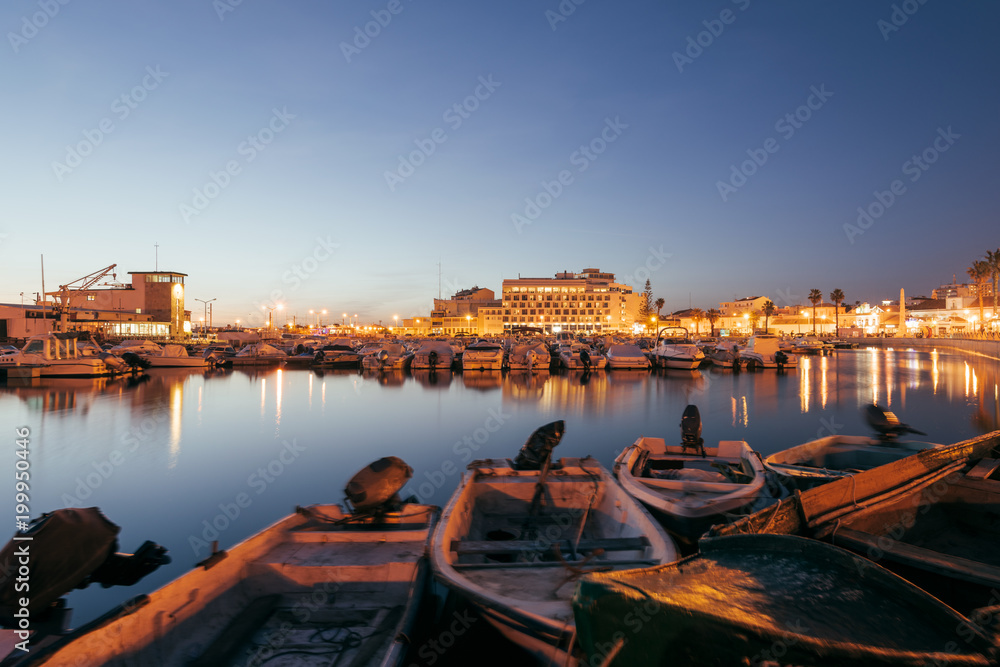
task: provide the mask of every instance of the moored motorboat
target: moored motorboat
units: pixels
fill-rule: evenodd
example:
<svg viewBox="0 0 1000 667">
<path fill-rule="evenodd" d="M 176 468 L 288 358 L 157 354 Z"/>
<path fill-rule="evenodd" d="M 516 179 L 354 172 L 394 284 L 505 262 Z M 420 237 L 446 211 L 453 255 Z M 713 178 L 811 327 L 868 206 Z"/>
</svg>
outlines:
<svg viewBox="0 0 1000 667">
<path fill-rule="evenodd" d="M 902 437 L 909 433 L 927 435 L 922 432 L 900 422 L 896 415 L 875 405 L 868 405 L 862 411 L 869 424 L 876 432 L 875 437 L 840 435 L 830 435 L 770 455 L 764 461 L 764 465 L 781 479 L 786 486 L 803 490 L 904 458 L 924 449 L 941 447 L 942 445 L 928 442 L 911 440 Z"/>
<path fill-rule="evenodd" d="M 424 342 L 415 352 L 411 364 L 411 369 L 418 370 L 446 371 L 451 369 L 455 358 L 455 353 L 452 347 L 448 342 L 432 340 Z"/>
<path fill-rule="evenodd" d="M 363 370 L 370 371 L 399 371 L 408 369 L 412 360 L 413 355 L 400 343 L 383 343 L 372 350 L 361 350 L 361 365 Z"/>
<path fill-rule="evenodd" d="M 435 506 L 401 503 L 395 493 L 413 472 L 396 457 L 385 457 L 352 478 L 345 491 L 351 501 L 346 510 L 334 504 L 304 507 L 228 550 L 213 553 L 196 568 L 149 595 L 139 607 L 88 632 L 70 636 L 47 655 L 45 665 L 107 665 L 208 666 L 246 664 L 390 666 L 403 664 L 426 578 L 426 545 L 438 510 Z"/>
<path fill-rule="evenodd" d="M 653 365 L 658 368 L 667 368 L 687 370 L 694 370 L 705 360 L 705 356 L 701 349 L 691 340 L 686 329 L 682 327 L 664 327 L 658 334 L 655 346 L 652 351 Z M 667 332 L 672 332 L 668 335 L 663 336 Z"/>
<path fill-rule="evenodd" d="M 653 512 L 671 532 L 690 545 L 715 523 L 728 520 L 739 514 L 749 514 L 776 501 L 784 491 L 768 478 L 759 455 L 745 441 L 722 441 L 715 447 L 705 447 L 701 434 L 701 420 L 696 406 L 688 405 L 682 417 L 682 443 L 678 446 L 667 446 L 663 438 L 641 437 L 619 454 L 614 464 L 614 474 L 626 491 Z"/>
<path fill-rule="evenodd" d="M 796 368 L 798 363 L 797 356 L 781 348 L 781 340 L 778 336 L 771 334 L 756 334 L 749 338 L 745 346 L 739 349 L 740 362 L 747 370 L 767 369 L 774 368 L 780 370 Z"/>
<path fill-rule="evenodd" d="M 551 364 L 551 354 L 544 342 L 536 341 L 537 342 L 514 345 L 508 356 L 508 368 L 512 371 L 548 372 Z"/>
<path fill-rule="evenodd" d="M 657 667 L 661 665 L 857 665 L 889 667 L 996 665 L 997 636 L 906 580 L 846 550 L 806 538 L 781 535 L 738 535 L 704 539 L 699 544 L 699 553 L 678 562 L 648 569 L 592 574 L 581 580 L 573 602 L 579 640 L 590 664 L 606 667 Z"/>
<path fill-rule="evenodd" d="M 735 370 L 740 370 L 740 358 L 739 347 L 735 343 L 725 342 L 721 342 L 711 346 L 707 347 L 702 351 L 713 367 Z"/>
<path fill-rule="evenodd" d="M 501 345 L 493 342 L 480 340 L 466 346 L 463 352 L 461 361 L 463 370 L 500 371 L 504 366 L 505 351 Z"/>
<path fill-rule="evenodd" d="M 613 344 L 608 347 L 606 354 L 608 368 L 613 370 L 618 369 L 630 370 L 634 369 L 639 370 L 648 370 L 651 364 L 649 360 L 637 345 L 623 344 Z"/>
<path fill-rule="evenodd" d="M 201 356 L 191 356 L 182 345 L 168 344 L 155 353 L 142 353 L 138 356 L 147 363 L 149 368 L 206 368 L 214 364 L 208 358 Z"/>
<path fill-rule="evenodd" d="M 623 568 L 670 562 L 676 558 L 676 546 L 649 514 L 631 499 L 598 462 L 590 457 L 552 460 L 552 449 L 562 436 L 563 422 L 555 422 L 536 430 L 515 460 L 493 459 L 472 462 L 444 512 L 431 544 L 431 563 L 437 578 L 459 596 L 469 601 L 500 632 L 548 665 L 576 665 L 578 660 L 570 601 L 575 579 L 592 568 Z"/>
<path fill-rule="evenodd" d="M 31 336 L 21 350 L 0 356 L 0 370 L 13 371 L 15 376 L 19 373 L 17 367 L 26 367 L 31 369 L 30 377 L 96 377 L 114 374 L 115 370 L 101 358 L 85 354 L 79 350 L 77 344 L 78 332 L 69 333 L 48 333 Z"/>
<path fill-rule="evenodd" d="M 287 359 L 289 355 L 285 352 L 276 347 L 266 343 L 250 343 L 239 350 L 235 356 L 231 357 L 232 364 L 235 366 L 254 365 L 273 365 L 281 363 Z"/>
</svg>

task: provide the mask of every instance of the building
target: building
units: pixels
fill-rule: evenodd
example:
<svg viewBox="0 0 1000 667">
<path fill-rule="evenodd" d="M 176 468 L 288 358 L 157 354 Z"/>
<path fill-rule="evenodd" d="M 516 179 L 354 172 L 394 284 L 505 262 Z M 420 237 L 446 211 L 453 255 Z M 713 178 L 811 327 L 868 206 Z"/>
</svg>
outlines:
<svg viewBox="0 0 1000 667">
<path fill-rule="evenodd" d="M 631 330 L 637 323 L 640 295 L 634 293 L 631 286 L 615 282 L 615 274 L 602 272 L 595 268 L 588 268 L 577 274 L 566 272 L 557 273 L 554 278 L 529 278 L 505 279 L 502 284 L 502 326 L 505 333 L 524 327 L 538 328 L 547 333 L 566 331 L 585 333 L 598 333 L 610 331 Z"/>
<path fill-rule="evenodd" d="M 36 300 L 35 304 L 20 305 L 8 304 L 0 306 L 0 337 L 21 338 L 50 331 L 89 331 L 113 338 L 151 337 L 178 338 L 190 333 L 190 312 L 185 310 L 185 279 L 187 274 L 177 272 L 154 271 L 150 272 L 130 272 L 131 284 L 112 282 L 105 287 L 63 288 L 46 294 L 56 299 Z"/>
</svg>

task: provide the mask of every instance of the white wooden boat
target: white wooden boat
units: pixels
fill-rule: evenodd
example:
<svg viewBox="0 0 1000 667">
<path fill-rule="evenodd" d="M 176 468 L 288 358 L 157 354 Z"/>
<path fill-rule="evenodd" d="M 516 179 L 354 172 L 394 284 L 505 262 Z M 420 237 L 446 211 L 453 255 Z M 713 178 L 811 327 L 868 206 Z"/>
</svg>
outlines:
<svg viewBox="0 0 1000 667">
<path fill-rule="evenodd" d="M 614 474 L 626 491 L 653 511 L 670 531 L 691 543 L 714 524 L 740 514 L 748 514 L 775 501 L 778 490 L 770 486 L 761 457 L 744 441 L 721 441 L 717 447 L 704 447 L 701 437 L 701 424 L 696 406 L 688 405 L 682 419 L 683 444 L 669 447 L 662 438 L 642 437 L 621 452 L 615 461 Z"/>
<path fill-rule="evenodd" d="M 249 664 L 300 665 L 336 664 L 366 666 L 402 665 L 405 656 L 406 636 L 414 622 L 426 575 L 425 549 L 437 510 L 434 506 L 407 504 L 391 511 L 350 515 L 336 505 L 317 505 L 301 509 L 225 552 L 216 553 L 193 570 L 141 600 L 127 612 L 80 636 L 72 635 L 48 648 L 44 664 L 51 667 L 87 665 L 168 667 Z"/>
<path fill-rule="evenodd" d="M 577 577 L 589 571 L 635 567 L 671 562 L 677 558 L 676 545 L 651 516 L 618 485 L 605 468 L 592 458 L 564 458 L 551 462 L 551 448 L 562 434 L 563 422 L 555 422 L 537 430 L 516 460 L 494 459 L 472 462 L 452 497 L 432 538 L 431 561 L 437 579 L 466 599 L 506 637 L 525 649 L 546 665 L 577 665 L 579 661 L 571 601 Z M 543 441 L 549 449 L 542 463 L 533 466 L 525 451 Z"/>
<path fill-rule="evenodd" d="M 877 432 L 875 437 L 840 435 L 831 435 L 772 454 L 764 460 L 766 468 L 777 475 L 786 486 L 804 490 L 902 459 L 924 449 L 939 448 L 944 445 L 899 438 L 906 433 L 924 434 L 899 421 L 895 414 L 871 405 L 862 410 L 868 422 Z"/>
</svg>

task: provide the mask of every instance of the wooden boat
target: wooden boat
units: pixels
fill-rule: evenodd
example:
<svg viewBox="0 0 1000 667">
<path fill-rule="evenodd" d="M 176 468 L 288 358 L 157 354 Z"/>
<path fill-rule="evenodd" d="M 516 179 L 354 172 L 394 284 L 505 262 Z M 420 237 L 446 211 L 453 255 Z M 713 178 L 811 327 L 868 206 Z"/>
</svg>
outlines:
<svg viewBox="0 0 1000 667">
<path fill-rule="evenodd" d="M 551 450 L 564 432 L 561 420 L 537 429 L 515 460 L 495 459 L 472 462 L 445 510 L 431 543 L 431 563 L 437 579 L 471 603 L 494 627 L 547 665 L 576 665 L 579 657 L 574 645 L 575 631 L 570 600 L 576 578 L 587 571 L 657 564 L 673 561 L 677 556 L 675 544 L 640 505 L 632 500 L 597 461 L 589 457 L 551 460 Z"/>
<path fill-rule="evenodd" d="M 745 441 L 721 441 L 717 447 L 703 447 L 700 416 L 696 406 L 688 405 L 682 417 L 682 445 L 667 446 L 663 438 L 641 437 L 620 453 L 615 462 L 614 473 L 619 482 L 628 493 L 652 511 L 671 532 L 690 545 L 715 523 L 731 519 L 739 513 L 748 514 L 774 502 L 780 491 L 770 486 L 760 457 Z"/>
<path fill-rule="evenodd" d="M 961 612 L 971 614 L 973 609 L 1000 603 L 1000 482 L 1000 430 L 942 448 L 924 450 L 889 464 L 794 495 L 778 504 L 731 524 L 714 528 L 710 534 L 774 533 L 799 535 L 820 539 L 851 549 L 911 580 Z"/>
<path fill-rule="evenodd" d="M 908 440 L 901 437 L 908 433 L 925 434 L 899 421 L 895 414 L 870 404 L 862 411 L 870 426 L 878 432 L 875 437 L 837 435 L 827 436 L 768 456 L 764 461 L 765 468 L 779 476 L 782 483 L 789 487 L 804 490 L 901 459 L 923 449 L 938 448 L 943 445 L 928 442 Z"/>
<path fill-rule="evenodd" d="M 996 665 L 995 637 L 906 580 L 843 549 L 802 537 L 779 535 L 736 535 L 701 540 L 700 553 L 675 563 L 649 569 L 593 574 L 582 579 L 573 601 L 578 637 L 590 664 L 636 667 L 667 665 L 754 665 L 777 660 L 783 665 L 947 666 Z"/>
<path fill-rule="evenodd" d="M 81 634 L 73 634 L 46 649 L 33 648 L 31 658 L 39 660 L 44 649 L 45 665 L 180 666 L 212 666 L 238 664 L 312 665 L 327 664 L 382 666 L 403 664 L 407 633 L 411 632 L 426 577 L 426 545 L 439 508 L 427 505 L 400 504 L 394 496 L 401 466 L 412 472 L 401 460 L 389 456 L 372 464 L 347 485 L 348 498 L 354 500 L 352 513 L 336 505 L 318 505 L 302 508 L 227 551 L 216 552 L 188 573 L 147 596 L 120 614 Z"/>
</svg>

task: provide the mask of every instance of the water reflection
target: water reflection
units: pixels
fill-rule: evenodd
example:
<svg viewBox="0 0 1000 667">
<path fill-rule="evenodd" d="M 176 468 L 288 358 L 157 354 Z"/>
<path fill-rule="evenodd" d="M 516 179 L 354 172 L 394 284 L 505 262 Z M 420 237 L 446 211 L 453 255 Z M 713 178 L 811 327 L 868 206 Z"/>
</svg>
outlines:
<svg viewBox="0 0 1000 667">
<path fill-rule="evenodd" d="M 487 391 L 496 389 L 500 389 L 503 377 L 501 371 L 468 371 L 462 373 L 463 385 L 468 389 Z"/>
<path fill-rule="evenodd" d="M 434 371 L 426 369 L 412 370 L 412 375 L 416 382 L 428 389 L 447 389 L 451 383 L 453 378 L 453 374 L 450 370 L 438 371 Z"/>
</svg>

